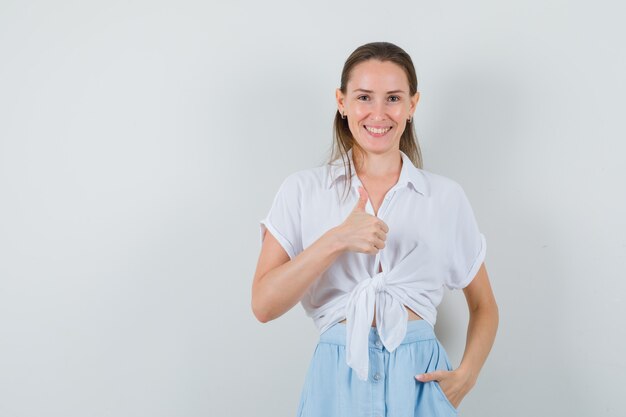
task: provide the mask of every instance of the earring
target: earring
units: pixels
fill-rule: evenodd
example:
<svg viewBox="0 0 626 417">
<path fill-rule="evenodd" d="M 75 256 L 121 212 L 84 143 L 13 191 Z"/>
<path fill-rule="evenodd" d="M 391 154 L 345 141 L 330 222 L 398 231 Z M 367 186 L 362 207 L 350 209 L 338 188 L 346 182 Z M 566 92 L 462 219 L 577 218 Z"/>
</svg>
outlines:
<svg viewBox="0 0 626 417">
<path fill-rule="evenodd" d="M 412 119 L 412 116 L 410 116 L 407 121 L 409 123 L 411 123 Z"/>
<path fill-rule="evenodd" d="M 345 112 L 342 111 L 341 115 L 342 119 L 346 119 L 346 117 Z"/>
</svg>

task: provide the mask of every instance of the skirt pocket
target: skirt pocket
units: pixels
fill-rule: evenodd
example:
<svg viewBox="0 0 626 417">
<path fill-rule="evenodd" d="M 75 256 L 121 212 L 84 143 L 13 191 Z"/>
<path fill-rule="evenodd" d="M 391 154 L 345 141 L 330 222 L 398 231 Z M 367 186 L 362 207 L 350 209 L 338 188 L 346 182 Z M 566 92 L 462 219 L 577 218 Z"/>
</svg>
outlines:
<svg viewBox="0 0 626 417">
<path fill-rule="evenodd" d="M 440 360 L 443 359 L 443 364 L 440 362 L 438 367 L 441 367 L 441 365 L 444 365 L 446 370 L 451 371 L 453 370 L 446 351 L 443 345 L 437 339 L 437 343 L 439 350 Z M 438 381 L 435 380 L 434 383 L 436 390 L 447 405 L 455 414 L 458 414 L 458 410 L 450 401 L 445 394 Z"/>
<path fill-rule="evenodd" d="M 450 401 L 445 394 L 438 381 L 435 380 L 431 382 L 433 382 L 437 390 L 444 401 L 455 414 L 458 414 L 458 410 Z"/>
</svg>

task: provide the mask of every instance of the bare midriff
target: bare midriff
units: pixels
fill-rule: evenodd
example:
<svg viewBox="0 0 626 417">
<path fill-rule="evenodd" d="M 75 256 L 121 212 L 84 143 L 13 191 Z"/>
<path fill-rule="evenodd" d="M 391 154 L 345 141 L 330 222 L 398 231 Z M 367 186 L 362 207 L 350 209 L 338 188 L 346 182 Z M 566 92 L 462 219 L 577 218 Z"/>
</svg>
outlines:
<svg viewBox="0 0 626 417">
<path fill-rule="evenodd" d="M 423 320 L 423 318 L 415 313 L 415 312 L 405 305 L 404 306 L 408 313 L 408 321 L 417 320 Z M 374 315 L 372 323 L 372 327 L 376 327 L 376 315 L 374 312 Z M 348 320 L 345 319 L 341 321 L 340 322 L 340 323 L 344 323 Z M 380 267 L 378 272 L 382 272 L 382 267 Z"/>
<path fill-rule="evenodd" d="M 422 318 L 405 305 L 404 307 L 407 309 L 408 315 L 408 321 L 415 320 L 422 320 Z M 374 313 L 373 323 L 372 321 L 372 327 L 376 327 L 376 317 Z M 345 323 L 346 321 L 346 319 L 345 319 L 340 322 L 341 323 Z"/>
</svg>

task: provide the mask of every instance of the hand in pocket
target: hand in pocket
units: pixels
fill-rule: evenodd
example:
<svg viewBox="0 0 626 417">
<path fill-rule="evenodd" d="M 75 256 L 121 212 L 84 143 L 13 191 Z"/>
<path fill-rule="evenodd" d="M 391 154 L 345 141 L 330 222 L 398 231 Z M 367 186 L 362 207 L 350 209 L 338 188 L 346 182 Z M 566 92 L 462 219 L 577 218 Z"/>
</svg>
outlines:
<svg viewBox="0 0 626 417">
<path fill-rule="evenodd" d="M 418 381 L 425 382 L 436 381 L 439 387 L 446 398 L 456 410 L 465 396 L 473 386 L 468 374 L 458 369 L 450 371 L 446 370 L 437 370 L 415 376 Z"/>
</svg>

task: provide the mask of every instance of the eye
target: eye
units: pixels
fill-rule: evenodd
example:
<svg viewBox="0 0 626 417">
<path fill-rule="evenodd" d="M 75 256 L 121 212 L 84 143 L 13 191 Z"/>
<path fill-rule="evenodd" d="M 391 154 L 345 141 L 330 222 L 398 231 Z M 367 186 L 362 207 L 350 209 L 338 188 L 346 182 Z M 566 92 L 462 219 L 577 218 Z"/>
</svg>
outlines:
<svg viewBox="0 0 626 417">
<path fill-rule="evenodd" d="M 389 97 L 390 101 L 395 102 L 399 101 L 400 99 L 400 97 L 396 95 L 393 95 Z"/>
<path fill-rule="evenodd" d="M 366 95 L 361 95 L 357 97 L 357 100 L 364 101 L 368 100 L 370 98 Z"/>
</svg>

